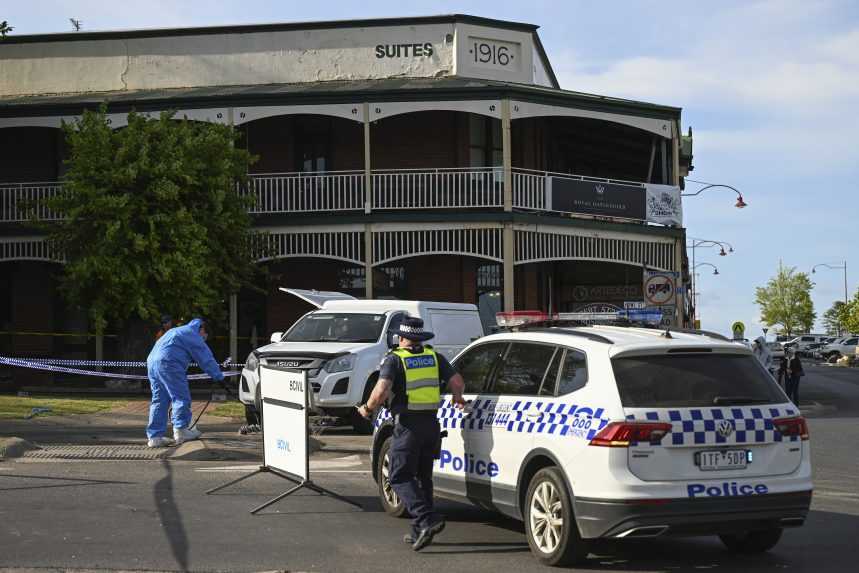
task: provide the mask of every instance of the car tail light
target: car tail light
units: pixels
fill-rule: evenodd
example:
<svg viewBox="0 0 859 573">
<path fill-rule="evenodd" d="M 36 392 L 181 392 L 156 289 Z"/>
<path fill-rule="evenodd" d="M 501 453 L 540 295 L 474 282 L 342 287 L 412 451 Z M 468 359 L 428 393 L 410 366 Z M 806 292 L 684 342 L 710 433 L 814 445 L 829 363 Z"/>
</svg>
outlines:
<svg viewBox="0 0 859 573">
<path fill-rule="evenodd" d="M 673 424 L 661 422 L 611 422 L 588 443 L 593 446 L 616 447 L 627 447 L 632 444 L 640 443 L 657 444 L 661 441 L 663 437 L 671 431 Z"/>
<path fill-rule="evenodd" d="M 772 423 L 776 429 L 782 436 L 789 437 L 798 437 L 804 441 L 809 439 L 809 432 L 805 418 L 801 416 L 796 416 L 794 417 L 773 419 Z"/>
</svg>

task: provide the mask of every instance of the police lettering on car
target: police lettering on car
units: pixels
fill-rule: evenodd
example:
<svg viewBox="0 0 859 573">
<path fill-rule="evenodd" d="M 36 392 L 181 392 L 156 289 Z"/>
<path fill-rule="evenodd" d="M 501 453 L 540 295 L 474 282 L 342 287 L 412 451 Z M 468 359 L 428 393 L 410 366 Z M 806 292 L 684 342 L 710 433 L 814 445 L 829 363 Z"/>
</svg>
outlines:
<svg viewBox="0 0 859 573">
<path fill-rule="evenodd" d="M 389 452 L 388 482 L 413 518 L 411 533 L 404 535 L 404 541 L 417 551 L 429 545 L 435 536 L 445 528 L 445 521 L 434 509 L 432 472 L 434 460 L 439 457 L 441 436 L 438 415 L 441 382 L 445 382 L 452 394 L 451 403 L 460 408 L 466 405 L 463 396 L 464 384 L 462 378 L 444 357 L 422 343 L 432 338 L 433 334 L 424 330 L 423 319 L 406 316 L 395 333 L 399 336 L 399 347 L 391 352 L 382 362 L 378 381 L 369 399 L 357 409 L 362 416 L 370 419 L 373 411 L 387 401 L 389 414 L 395 420 Z"/>
</svg>

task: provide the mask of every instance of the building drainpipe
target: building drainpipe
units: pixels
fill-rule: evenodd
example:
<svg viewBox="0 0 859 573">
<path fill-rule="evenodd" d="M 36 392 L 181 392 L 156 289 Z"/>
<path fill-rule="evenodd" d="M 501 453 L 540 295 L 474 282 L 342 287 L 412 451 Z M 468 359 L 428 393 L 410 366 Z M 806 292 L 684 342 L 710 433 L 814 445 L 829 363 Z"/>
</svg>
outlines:
<svg viewBox="0 0 859 573">
<path fill-rule="evenodd" d="M 238 344 L 237 307 L 237 293 L 232 293 L 229 298 L 229 318 L 230 322 L 229 343 L 229 355 L 234 362 L 238 360 Z M 228 122 L 231 129 L 234 129 L 234 108 L 231 107 L 227 109 L 228 115 Z"/>
<path fill-rule="evenodd" d="M 677 327 L 683 327 L 683 319 L 685 307 L 683 303 L 686 294 L 681 292 L 683 283 L 682 266 L 683 250 L 685 247 L 685 230 L 675 241 L 675 269 L 678 274 L 677 284 L 675 290 L 675 318 L 674 325 Z M 679 120 L 672 123 L 672 184 L 676 186 L 680 186 L 679 163 L 679 155 L 680 125 Z M 694 317 L 692 317 L 693 322 L 690 326 L 694 327 Z"/>
<path fill-rule="evenodd" d="M 512 213 L 513 199 L 512 172 L 511 127 L 511 105 L 509 99 L 502 99 L 501 105 L 502 149 L 503 175 L 503 205 L 505 213 Z M 504 311 L 511 311 L 515 310 L 514 267 L 515 256 L 514 231 L 512 221 L 506 221 L 503 227 L 503 287 Z"/>
<path fill-rule="evenodd" d="M 365 194 L 365 214 L 369 215 L 372 210 L 372 199 L 373 195 L 371 165 L 370 128 L 370 108 L 369 103 L 362 103 L 363 109 L 364 131 L 364 160 Z M 364 225 L 364 249 L 365 271 L 365 299 L 373 299 L 373 246 L 372 225 L 368 223 Z"/>
</svg>

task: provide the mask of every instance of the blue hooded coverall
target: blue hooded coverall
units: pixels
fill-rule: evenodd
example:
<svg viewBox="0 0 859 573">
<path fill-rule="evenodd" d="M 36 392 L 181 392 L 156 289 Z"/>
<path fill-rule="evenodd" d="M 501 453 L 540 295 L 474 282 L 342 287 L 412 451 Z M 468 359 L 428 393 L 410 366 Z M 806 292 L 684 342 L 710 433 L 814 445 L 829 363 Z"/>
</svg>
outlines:
<svg viewBox="0 0 859 573">
<path fill-rule="evenodd" d="M 174 429 L 188 427 L 191 421 L 191 397 L 187 377 L 187 367 L 194 360 L 206 374 L 216 381 L 222 381 L 224 376 L 210 349 L 200 334 L 202 319 L 193 319 L 189 324 L 171 329 L 158 339 L 147 359 L 147 367 L 152 396 L 147 434 L 147 438 L 163 437 L 166 433 L 168 407 L 172 401 L 172 420 Z"/>
</svg>

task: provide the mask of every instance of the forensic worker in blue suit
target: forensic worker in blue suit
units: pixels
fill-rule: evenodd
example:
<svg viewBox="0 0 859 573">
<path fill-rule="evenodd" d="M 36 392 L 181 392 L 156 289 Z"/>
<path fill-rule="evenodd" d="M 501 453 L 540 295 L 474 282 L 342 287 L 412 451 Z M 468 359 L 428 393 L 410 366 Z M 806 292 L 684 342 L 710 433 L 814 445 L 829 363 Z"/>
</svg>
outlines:
<svg viewBox="0 0 859 573">
<path fill-rule="evenodd" d="M 189 324 L 168 330 L 156 342 L 147 359 L 147 367 L 152 396 L 147 434 L 149 447 L 164 447 L 172 445 L 166 436 L 168 408 L 172 403 L 172 417 L 174 440 L 177 445 L 186 441 L 198 439 L 202 432 L 194 428 L 190 428 L 191 418 L 191 398 L 187 375 L 187 367 L 193 361 L 215 381 L 221 381 L 225 378 L 206 341 L 208 334 L 204 319 L 195 318 Z"/>
</svg>

